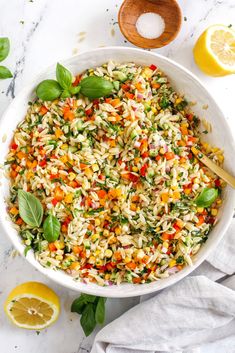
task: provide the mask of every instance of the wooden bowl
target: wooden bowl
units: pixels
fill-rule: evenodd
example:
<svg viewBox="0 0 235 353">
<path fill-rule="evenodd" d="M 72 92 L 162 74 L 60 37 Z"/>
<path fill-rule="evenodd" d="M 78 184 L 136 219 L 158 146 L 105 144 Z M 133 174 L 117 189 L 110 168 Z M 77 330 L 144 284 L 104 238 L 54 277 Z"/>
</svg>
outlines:
<svg viewBox="0 0 235 353">
<path fill-rule="evenodd" d="M 159 48 L 164 46 L 170 43 L 177 35 L 181 27 L 182 19 L 182 15 L 181 10 L 176 0 L 125 0 L 122 5 L 119 11 L 118 20 L 121 31 L 128 41 L 137 46 L 143 48 Z M 139 16 L 144 13 L 155 13 L 160 15 L 164 19 L 165 23 L 165 29 L 163 33 L 157 38 L 152 39 L 148 39 L 141 36 L 137 31 L 136 26 L 136 22 Z"/>
</svg>

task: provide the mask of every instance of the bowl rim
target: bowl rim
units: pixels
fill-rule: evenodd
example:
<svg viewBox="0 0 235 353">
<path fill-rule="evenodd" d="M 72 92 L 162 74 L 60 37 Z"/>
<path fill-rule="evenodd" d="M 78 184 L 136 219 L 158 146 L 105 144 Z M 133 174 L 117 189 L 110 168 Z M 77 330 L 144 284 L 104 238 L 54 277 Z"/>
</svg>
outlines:
<svg viewBox="0 0 235 353">
<path fill-rule="evenodd" d="M 4 212 L 0 212 L 0 225 L 14 246 L 23 257 L 36 269 L 50 279 L 62 286 L 72 290 L 85 293 L 113 298 L 121 298 L 138 296 L 159 291 L 176 283 L 185 277 L 193 271 L 211 254 L 223 237 L 227 230 L 231 222 L 233 214 L 233 206 L 235 203 L 235 191 L 228 186 L 229 190 L 229 211 L 227 214 L 227 220 L 223 227 L 223 229 L 210 246 L 199 259 L 196 259 L 192 266 L 188 266 L 179 272 L 168 277 L 166 282 L 162 279 L 148 284 L 134 285 L 133 283 L 133 290 L 125 292 L 125 284 L 120 284 L 119 287 L 123 286 L 124 291 L 115 293 L 115 285 L 111 287 L 114 289 L 111 293 L 106 293 L 105 288 L 108 288 L 96 285 L 95 289 L 88 284 L 80 288 L 81 282 L 75 282 L 71 276 L 71 282 L 62 281 L 61 279 L 54 275 L 57 271 L 45 268 L 38 262 L 34 256 L 31 258 L 24 256 L 24 246 L 21 242 L 19 237 L 18 241 L 15 240 L 8 230 L 9 226 L 8 222 L 5 218 Z M 73 60 L 79 59 L 83 56 L 90 54 L 96 54 L 97 52 L 114 51 L 129 51 L 130 53 L 139 52 L 154 57 L 167 62 L 176 67 L 191 77 L 210 98 L 217 110 L 219 115 L 223 116 L 226 132 L 231 143 L 231 146 L 235 154 L 234 140 L 232 133 L 221 109 L 218 105 L 212 94 L 207 90 L 205 86 L 198 77 L 189 70 L 180 64 L 169 58 L 154 52 L 149 52 L 143 49 L 127 47 L 125 46 L 106 46 L 108 47 L 97 48 L 85 51 L 76 55 L 67 58 L 60 61 L 63 65 L 69 64 Z M 13 102 L 26 92 L 32 89 L 38 81 L 42 75 L 53 70 L 56 67 L 54 63 L 43 70 L 38 74 L 18 92 L 16 96 L 11 102 L 3 114 L 0 120 L 0 131 L 2 131 L 1 127 L 5 125 L 7 121 L 7 117 L 10 112 Z M 160 280 L 162 284 L 160 288 L 155 288 L 154 285 L 159 284 Z M 0 188 L 0 198 L 4 198 Z M 3 199 L 4 204 L 7 203 Z M 66 276 L 70 276 L 64 273 Z"/>
</svg>

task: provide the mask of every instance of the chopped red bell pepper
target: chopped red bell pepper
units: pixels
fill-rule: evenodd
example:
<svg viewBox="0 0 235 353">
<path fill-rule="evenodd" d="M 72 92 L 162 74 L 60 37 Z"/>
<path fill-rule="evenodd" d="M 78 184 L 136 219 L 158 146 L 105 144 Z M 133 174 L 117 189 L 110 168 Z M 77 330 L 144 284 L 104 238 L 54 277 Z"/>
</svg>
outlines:
<svg viewBox="0 0 235 353">
<path fill-rule="evenodd" d="M 153 63 L 152 66 L 151 64 L 149 68 L 154 71 L 155 70 L 157 69 L 157 65 L 156 67 Z"/>
<path fill-rule="evenodd" d="M 16 143 L 12 142 L 11 147 L 11 149 L 15 150 L 19 147 L 18 146 Z"/>
<path fill-rule="evenodd" d="M 144 177 L 145 177 L 147 172 L 148 166 L 148 164 L 144 164 L 141 168 L 140 171 L 140 175 Z"/>
<path fill-rule="evenodd" d="M 54 199 L 52 199 L 51 204 L 52 202 L 53 206 L 57 206 L 56 205 L 58 202 L 58 200 Z"/>
<path fill-rule="evenodd" d="M 216 187 L 220 187 L 221 185 L 220 179 L 216 179 L 214 182 L 214 183 Z"/>
</svg>

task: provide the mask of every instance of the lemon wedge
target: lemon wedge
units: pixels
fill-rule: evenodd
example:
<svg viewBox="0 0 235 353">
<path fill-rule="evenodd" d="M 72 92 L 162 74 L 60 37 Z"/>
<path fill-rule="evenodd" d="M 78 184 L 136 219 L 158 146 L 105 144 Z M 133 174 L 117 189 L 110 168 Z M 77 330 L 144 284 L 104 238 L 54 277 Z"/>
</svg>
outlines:
<svg viewBox="0 0 235 353">
<path fill-rule="evenodd" d="M 15 325 L 22 328 L 37 330 L 41 330 L 55 322 L 57 320 L 60 310 L 60 304 L 59 299 L 55 292 L 45 285 L 41 283 L 37 282 L 28 282 L 20 285 L 13 289 L 6 300 L 4 307 L 5 312 Z"/>
<path fill-rule="evenodd" d="M 223 25 L 212 25 L 205 31 L 202 34 L 197 41 L 195 45 L 193 50 L 194 54 L 195 62 L 203 72 L 211 76 L 223 76 L 235 73 L 235 31 L 228 27 Z"/>
</svg>

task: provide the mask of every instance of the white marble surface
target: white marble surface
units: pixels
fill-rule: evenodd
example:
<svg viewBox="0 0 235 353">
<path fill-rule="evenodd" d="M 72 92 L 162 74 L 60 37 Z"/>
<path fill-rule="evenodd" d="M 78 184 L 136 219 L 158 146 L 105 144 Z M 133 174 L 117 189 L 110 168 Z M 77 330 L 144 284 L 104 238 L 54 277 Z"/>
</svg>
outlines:
<svg viewBox="0 0 235 353">
<path fill-rule="evenodd" d="M 117 22 L 117 12 L 122 0 L 0 0 L 0 36 L 9 36 L 11 43 L 11 52 L 4 64 L 8 66 L 14 74 L 14 78 L 10 80 L 0 81 L 0 116 L 18 91 L 39 72 L 49 65 L 72 55 L 88 49 L 106 45 L 131 45 L 126 43 L 120 32 Z M 70 304 L 77 294 L 61 287 L 48 280 L 29 265 L 26 260 L 18 256 L 11 257 L 13 246 L 1 230 L 0 237 L 0 353 L 82 353 L 89 352 L 93 337 L 85 339 L 79 323 L 79 317 L 75 314 L 70 313 Z M 173 59 L 182 64 L 196 74 L 205 84 L 209 90 L 216 98 L 230 124 L 231 128 L 235 133 L 233 101 L 234 97 L 234 76 L 214 79 L 207 77 L 200 72 L 194 63 L 192 55 L 192 47 L 199 34 L 210 24 L 218 23 L 231 24 L 235 27 L 235 0 L 179 0 L 185 18 L 180 34 L 174 42 L 166 47 L 155 51 Z M 38 335 L 34 332 L 18 329 L 10 324 L 3 313 L 3 303 L 10 290 L 18 284 L 30 280 L 41 281 L 50 285 L 60 295 L 62 306 L 60 318 L 56 324 Z M 109 300 L 107 304 L 107 322 L 115 318 L 137 302 L 138 298 L 120 300 L 116 299 Z M 84 37 L 78 36 L 82 31 L 86 32 Z M 203 350 L 204 353 L 211 352 L 208 347 Z"/>
</svg>

